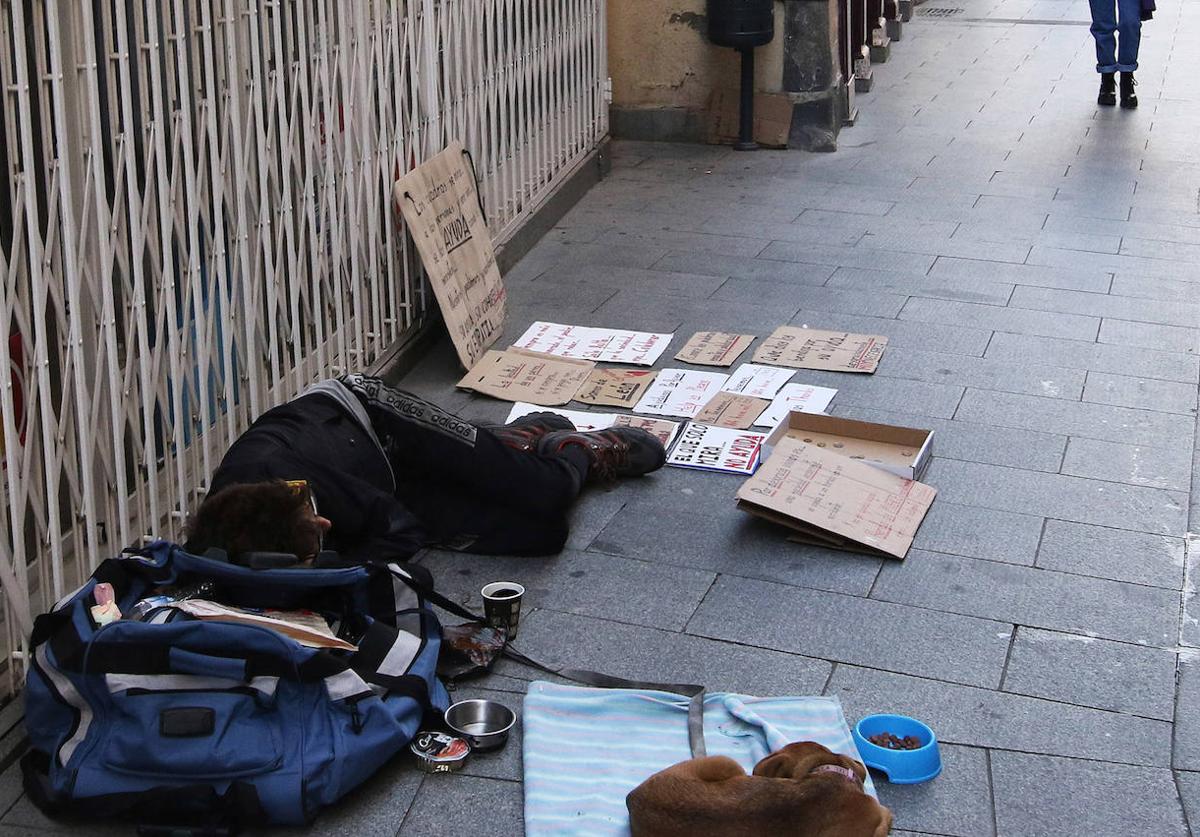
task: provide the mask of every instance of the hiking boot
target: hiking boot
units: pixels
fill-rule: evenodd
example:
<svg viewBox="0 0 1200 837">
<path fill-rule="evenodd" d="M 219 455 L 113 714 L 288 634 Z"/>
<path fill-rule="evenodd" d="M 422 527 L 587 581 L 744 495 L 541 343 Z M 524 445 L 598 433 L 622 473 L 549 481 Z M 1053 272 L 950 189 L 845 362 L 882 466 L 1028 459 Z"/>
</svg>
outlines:
<svg viewBox="0 0 1200 837">
<path fill-rule="evenodd" d="M 575 432 L 575 426 L 569 419 L 552 412 L 535 412 L 517 419 L 506 425 L 486 427 L 505 446 L 521 452 L 534 452 L 542 438 L 548 433 L 555 431 L 568 432 Z"/>
<path fill-rule="evenodd" d="M 1136 85 L 1133 72 L 1121 72 L 1120 77 L 1120 104 L 1122 108 L 1132 109 L 1138 107 L 1138 100 L 1134 89 Z"/>
<path fill-rule="evenodd" d="M 664 464 L 666 457 L 665 449 L 658 437 L 644 430 L 624 427 L 590 432 L 558 431 L 547 433 L 539 443 L 538 452 L 544 455 L 560 454 L 569 448 L 577 447 L 586 453 L 590 463 L 588 474 L 589 481 L 610 481 L 619 477 L 638 476 L 657 470 Z"/>
<path fill-rule="evenodd" d="M 1115 106 L 1117 102 L 1116 97 L 1116 88 L 1115 73 L 1110 72 L 1102 73 L 1100 89 L 1097 101 L 1100 106 Z"/>
</svg>

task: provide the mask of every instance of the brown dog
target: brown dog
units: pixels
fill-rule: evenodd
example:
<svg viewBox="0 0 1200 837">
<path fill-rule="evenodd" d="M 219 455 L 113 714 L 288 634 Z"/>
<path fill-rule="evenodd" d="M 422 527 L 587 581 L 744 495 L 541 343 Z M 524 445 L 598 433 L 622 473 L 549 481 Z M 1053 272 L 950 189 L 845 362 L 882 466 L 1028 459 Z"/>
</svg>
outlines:
<svg viewBox="0 0 1200 837">
<path fill-rule="evenodd" d="M 886 837 L 893 823 L 890 811 L 864 792 L 862 784 L 867 772 L 860 762 L 834 753 L 816 742 L 793 743 L 760 761 L 749 776 L 736 761 L 720 755 L 682 762 L 653 775 L 627 796 L 632 837 L 851 837 Z"/>
</svg>

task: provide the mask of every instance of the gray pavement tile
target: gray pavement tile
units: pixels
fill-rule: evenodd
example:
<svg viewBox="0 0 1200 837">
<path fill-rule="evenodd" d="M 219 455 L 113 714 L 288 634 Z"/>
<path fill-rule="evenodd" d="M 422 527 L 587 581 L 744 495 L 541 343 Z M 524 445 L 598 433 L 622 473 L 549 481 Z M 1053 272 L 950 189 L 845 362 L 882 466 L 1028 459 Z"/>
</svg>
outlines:
<svg viewBox="0 0 1200 837">
<path fill-rule="evenodd" d="M 1177 770 L 1200 770 L 1200 718 L 1194 708 L 1200 704 L 1200 653 L 1193 649 L 1181 650 L 1178 665 L 1176 709 L 1174 732 L 1174 752 L 1173 765 Z"/>
<path fill-rule="evenodd" d="M 1017 630 L 1003 684 L 1006 691 L 1118 712 L 1172 721 L 1174 712 L 1176 656 L 1173 651 L 1099 639 L 1082 635 L 1047 631 L 1021 626 Z"/>
<path fill-rule="evenodd" d="M 1194 263 L 1200 255 L 1200 244 L 1166 240 L 1157 240 L 1137 238 L 1131 235 L 1123 238 L 1120 251 L 1122 255 L 1189 262 Z"/>
<path fill-rule="evenodd" d="M 921 253 L 935 255 L 968 258 L 985 261 L 1004 262 L 1019 264 L 1024 262 L 1030 249 L 1030 245 L 1017 243 L 1005 243 L 945 237 L 936 237 L 898 233 L 886 234 L 868 234 L 855 245 L 859 249 L 871 249 L 891 253 Z"/>
<path fill-rule="evenodd" d="M 734 235 L 760 239 L 840 246 L 854 246 L 864 234 L 857 227 L 815 227 L 804 224 L 791 223 L 784 219 L 769 221 L 759 218 L 751 218 L 735 213 L 710 219 L 700 227 L 701 231 L 716 235 Z"/>
<path fill-rule="evenodd" d="M 424 776 L 413 763 L 411 754 L 405 749 L 363 784 L 337 804 L 319 815 L 315 822 L 303 832 L 307 835 L 338 837 L 349 834 L 389 837 L 396 834 L 410 809 Z M 269 834 L 280 837 L 296 833 L 294 829 L 272 829 Z"/>
<path fill-rule="evenodd" d="M 939 501 L 934 503 L 918 531 L 913 545 L 918 549 L 1029 566 L 1034 564 L 1043 527 L 1043 518 Z"/>
<path fill-rule="evenodd" d="M 1200 320 L 1200 301 L 1185 302 L 1180 300 L 1162 301 L 1147 299 L 1135 299 L 1100 293 L 1023 286 L 1016 289 L 1009 303 L 1011 307 L 1025 308 L 1063 313 L 1072 313 L 1130 321 L 1192 327 Z M 1200 300 L 1200 285 L 1198 285 L 1193 300 Z"/>
<path fill-rule="evenodd" d="M 789 242 L 773 242 L 759 256 L 766 259 L 816 264 L 877 269 L 889 269 L 925 273 L 933 264 L 935 257 L 927 254 L 888 252 L 856 247 L 837 247 Z"/>
<path fill-rule="evenodd" d="M 596 296 L 596 289 L 609 291 L 608 298 L 616 291 L 624 289 L 691 297 L 707 297 L 721 286 L 723 279 L 709 275 L 684 273 L 661 270 L 621 267 L 599 264 L 574 264 L 551 267 L 529 285 L 529 305 L 523 306 L 528 310 L 540 313 L 542 292 L 560 294 L 575 292 Z"/>
<path fill-rule="evenodd" d="M 1175 775 L 1177 787 L 1188 823 L 1193 825 L 1193 834 L 1195 825 L 1200 823 L 1200 773 L 1185 771 L 1176 771 Z"/>
<path fill-rule="evenodd" d="M 478 589 L 490 581 L 511 580 L 521 583 L 527 590 L 522 607 L 547 607 L 577 614 L 602 616 L 631 623 L 677 629 L 684 625 L 712 582 L 714 574 L 702 570 L 656 564 L 588 552 L 565 551 L 557 556 L 530 558 L 473 555 L 426 549 L 420 562 L 431 569 L 438 580 L 440 591 L 478 612 L 483 611 Z"/>
<path fill-rule="evenodd" d="M 1053 338 L 998 333 L 992 338 L 984 356 L 990 358 L 1057 364 L 1066 367 L 1195 384 L 1200 373 L 1200 361 L 1196 358 L 1177 353 L 1162 352 L 1107 344 L 1088 344 L 1078 341 Z"/>
<path fill-rule="evenodd" d="M 1127 837 L 1132 834 L 1152 834 L 1158 837 L 1182 837 L 1189 833 L 1171 772 L 1165 769 L 1111 764 L 1010 752 L 993 752 L 991 758 L 998 833 L 1015 837 Z"/>
<path fill-rule="evenodd" d="M 1118 237 L 1129 236 L 1141 239 L 1196 244 L 1200 244 L 1200 228 L 1180 225 L 1147 223 L 1139 221 L 1088 219 L 1063 215 L 1052 214 L 1046 222 L 1045 229 L 1063 233 L 1100 233 Z"/>
<path fill-rule="evenodd" d="M 992 690 L 938 681 L 891 672 L 839 664 L 825 692 L 839 697 L 851 725 L 866 714 L 895 713 L 918 718 L 931 726 L 941 742 L 1076 757 L 1110 762 L 1167 767 L 1170 761 L 1171 727 L 1169 723 Z M 951 642 L 944 651 L 952 656 L 957 654 L 957 645 Z"/>
<path fill-rule="evenodd" d="M 955 417 L 967 421 L 1048 431 L 1076 437 L 1156 447 L 1174 452 L 1181 456 L 1190 452 L 1191 444 L 1190 432 L 1195 422 L 1189 416 L 1099 404 L 992 391 L 967 389 Z"/>
<path fill-rule="evenodd" d="M 569 524 L 570 532 L 566 545 L 567 550 L 585 550 L 599 534 L 625 506 L 629 496 L 622 483 L 609 487 L 592 487 L 583 494 L 571 511 Z"/>
<path fill-rule="evenodd" d="M 880 375 L 853 375 L 815 370 L 798 370 L 793 381 L 836 388 L 838 392 L 834 399 L 834 405 L 845 407 L 860 407 L 900 413 L 912 412 L 947 419 L 953 416 L 963 393 L 963 387 L 947 383 Z M 898 350 L 889 349 L 887 354 Z"/>
<path fill-rule="evenodd" d="M 756 304 L 775 305 L 790 314 L 802 308 L 806 309 L 893 318 L 904 305 L 907 297 L 902 295 L 869 291 L 853 288 L 832 288 L 793 284 L 782 284 L 772 280 L 731 278 L 712 293 L 711 300 L 754 300 Z"/>
<path fill-rule="evenodd" d="M 1022 265 L 982 261 L 966 258 L 940 257 L 929 272 L 929 277 L 949 279 L 956 278 L 977 279 L 1021 285 L 1089 291 L 1100 293 L 1107 292 L 1111 283 L 1111 272 L 1104 270 L 1078 270 L 1030 265 Z"/>
<path fill-rule="evenodd" d="M 1187 529 L 1186 495 L 1166 491 L 978 463 L 935 457 L 923 481 L 938 488 L 940 498 L 952 502 L 1137 531 L 1179 536 Z"/>
<path fill-rule="evenodd" d="M 587 325 L 656 331 L 686 330 L 685 325 L 695 330 L 723 330 L 764 335 L 771 333 L 776 326 L 786 323 L 795 309 L 783 309 L 778 305 L 761 305 L 754 302 L 727 300 L 717 303 L 703 298 L 669 297 L 628 289 L 620 291 L 595 311 Z M 684 342 L 692 334 L 690 330 L 686 336 L 680 334 L 679 339 Z M 676 348 L 682 348 L 683 342 L 679 342 Z"/>
<path fill-rule="evenodd" d="M 1190 451 L 1170 452 L 1160 449 L 1073 437 L 1069 442 L 1062 469 L 1064 474 L 1186 492 L 1190 489 L 1192 472 Z"/>
<path fill-rule="evenodd" d="M 912 415 L 838 403 L 836 398 L 831 408 L 833 414 L 868 421 L 905 426 L 913 426 L 934 431 L 933 449 L 935 458 L 946 458 L 1055 473 L 1059 472 L 1067 441 L 1065 436 L 929 417 L 922 414 Z"/>
<path fill-rule="evenodd" d="M 1197 410 L 1197 389 L 1196 384 L 1156 380 L 1097 372 L 1089 372 L 1082 397 L 1083 401 L 1149 410 L 1186 414 L 1195 414 Z"/>
<path fill-rule="evenodd" d="M 954 682 L 993 688 L 997 687 L 1013 626 L 1001 622 L 927 610 L 871 599 L 799 588 L 722 575 L 714 585 L 686 628 L 688 633 L 823 658 L 841 662 L 887 669 Z"/>
<path fill-rule="evenodd" d="M 1193 303 L 1200 295 L 1200 285 L 1194 281 L 1156 277 L 1148 277 L 1125 274 L 1116 274 L 1109 292 L 1115 296 Z"/>
<path fill-rule="evenodd" d="M 939 744 L 944 770 L 936 780 L 917 785 L 894 785 L 884 781 L 875 782 L 880 800 L 893 812 L 895 825 L 927 834 L 950 835 L 957 837 L 984 837 L 995 833 L 990 794 L 990 782 L 986 752 L 981 749 L 945 744 Z"/>
<path fill-rule="evenodd" d="M 1163 351 L 1195 354 L 1200 352 L 1200 329 L 1128 321 L 1105 318 L 1102 323 L 1098 339 L 1099 343 L 1141 347 Z"/>
<path fill-rule="evenodd" d="M 1178 590 L 1183 583 L 1185 555 L 1184 539 L 1062 521 L 1047 520 L 1035 565 L 1048 569 Z"/>
<path fill-rule="evenodd" d="M 1188 210 L 1182 210 L 1171 208 L 1156 207 L 1152 205 L 1134 206 L 1131 215 L 1130 220 L 1143 223 L 1168 226 L 1176 225 L 1194 227 L 1200 227 L 1200 213 L 1194 209 Z"/>
<path fill-rule="evenodd" d="M 879 334 L 889 338 L 888 351 L 900 349 L 915 349 L 982 356 L 987 347 L 992 333 L 983 329 L 962 327 L 956 324 L 923 323 L 804 309 L 792 319 L 791 324 L 869 334 Z"/>
<path fill-rule="evenodd" d="M 1100 323 L 1099 318 L 1034 311 L 1007 307 L 914 297 L 908 301 L 899 315 L 900 319 L 930 322 L 951 322 L 994 331 L 1056 337 L 1090 342 L 1095 340 Z"/>
<path fill-rule="evenodd" d="M 738 195 L 734 206 L 749 205 L 766 206 L 794 210 L 797 215 L 807 209 L 842 212 L 848 214 L 885 215 L 895 205 L 893 201 L 857 195 L 849 190 L 835 190 L 831 184 L 814 184 L 815 190 L 788 188 L 762 191 L 757 193 L 748 190 Z M 838 193 L 834 198 L 829 196 L 834 191 Z"/>
<path fill-rule="evenodd" d="M 518 783 L 458 774 L 442 774 L 431 776 L 424 782 L 405 819 L 400 833 L 408 835 L 515 835 L 524 833 L 522 786 Z"/>
<path fill-rule="evenodd" d="M 1174 645 L 1178 613 L 1170 605 L 1179 598 L 1173 591 L 996 562 L 913 550 L 905 561 L 886 563 L 871 593 L 872 598 L 887 601 L 1006 622 L 1148 644 L 1159 647 Z"/>
<path fill-rule="evenodd" d="M 1176 278 L 1187 276 L 1194 278 L 1200 276 L 1200 270 L 1194 266 L 1172 261 L 1131 256 L 1102 254 L 1066 250 L 1057 248 L 1034 246 L 1027 262 L 1054 267 L 1081 268 L 1093 268 L 1114 273 L 1131 273 L 1157 277 Z"/>
<path fill-rule="evenodd" d="M 452 702 L 475 699 L 493 700 L 511 709 L 517 716 L 517 721 L 511 730 L 506 744 L 499 750 L 474 752 L 462 771 L 463 775 L 520 782 L 523 778 L 522 750 L 523 746 L 523 721 L 522 712 L 524 693 L 515 694 L 510 691 L 502 691 L 490 688 L 490 677 L 459 683 L 450 696 Z"/>
<path fill-rule="evenodd" d="M 883 291 L 910 296 L 919 296 L 1000 305 L 1006 304 L 1014 288 L 1012 284 L 993 281 L 977 277 L 959 277 L 953 280 L 940 277 L 932 277 L 921 274 L 908 274 L 885 270 L 875 270 L 860 268 L 838 268 L 826 283 L 828 287 L 851 287 Z"/>
<path fill-rule="evenodd" d="M 885 352 L 877 373 L 881 375 L 948 384 L 1078 401 L 1083 391 L 1085 372 L 1048 365 L 1023 364 L 956 354 L 905 349 Z"/>
<path fill-rule="evenodd" d="M 925 219 L 916 214 L 907 213 L 901 205 L 886 216 L 851 215 L 843 212 L 832 212 L 813 209 L 806 210 L 795 219 L 795 224 L 810 227 L 819 227 L 831 230 L 846 230 L 857 231 L 861 234 L 890 234 L 950 237 L 957 227 L 957 222 Z"/>
<path fill-rule="evenodd" d="M 668 467 L 661 472 L 655 491 L 639 492 L 591 544 L 591 550 L 657 562 L 667 571 L 672 565 L 781 582 L 785 584 L 865 595 L 878 573 L 881 559 L 789 542 L 783 529 L 739 510 L 735 504 L 735 494 L 742 482 L 735 476 Z"/>
<path fill-rule="evenodd" d="M 640 268 L 646 268 L 663 257 L 669 248 L 664 247 L 644 245 L 634 242 L 624 242 L 609 244 L 594 244 L 542 242 L 526 258 L 533 257 L 545 267 L 539 273 L 554 266 L 563 266 L 575 264 L 601 264 Z"/>
<path fill-rule="evenodd" d="M 591 670 L 622 678 L 659 682 L 704 684 L 710 691 L 730 691 L 759 696 L 819 695 L 833 668 L 827 661 L 746 645 L 538 609 L 523 619 L 516 647 L 538 661 L 552 665 Z M 546 675 L 506 660 L 496 666 L 498 671 L 529 679 L 544 679 Z M 487 687 L 492 677 L 479 682 Z"/>
<path fill-rule="evenodd" d="M 654 265 L 654 269 L 706 274 L 723 277 L 732 277 L 811 285 L 823 285 L 836 268 L 826 265 L 803 264 L 762 259 L 751 259 L 688 251 L 671 251 Z"/>
<path fill-rule="evenodd" d="M 631 247 L 657 249 L 662 251 L 679 250 L 688 250 L 751 258 L 757 256 L 768 244 L 768 240 L 735 236 L 725 236 L 681 231 L 649 230 L 637 233 L 619 231 L 605 233 L 598 238 L 595 246 Z"/>
</svg>

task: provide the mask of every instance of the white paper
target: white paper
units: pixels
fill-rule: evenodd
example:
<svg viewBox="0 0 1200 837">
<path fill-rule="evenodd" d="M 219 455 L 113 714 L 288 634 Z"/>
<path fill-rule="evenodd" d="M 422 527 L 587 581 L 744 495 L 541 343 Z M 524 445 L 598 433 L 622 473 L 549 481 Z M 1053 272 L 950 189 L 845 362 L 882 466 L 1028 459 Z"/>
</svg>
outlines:
<svg viewBox="0 0 1200 837">
<path fill-rule="evenodd" d="M 795 370 L 748 363 L 743 363 L 731 374 L 727 383 L 722 387 L 723 391 L 770 400 L 774 399 L 781 389 L 795 374 Z"/>
<path fill-rule="evenodd" d="M 836 389 L 794 383 L 784 386 L 768 408 L 763 412 L 755 422 L 755 426 L 775 427 L 786 418 L 789 412 L 823 413 L 837 393 Z"/>
<path fill-rule="evenodd" d="M 516 347 L 569 358 L 597 361 L 651 366 L 658 360 L 675 335 L 558 324 L 540 321 L 535 323 L 512 345 Z"/>
<path fill-rule="evenodd" d="M 617 426 L 641 427 L 660 436 L 665 447 L 669 448 L 679 431 L 680 424 L 666 420 L 641 417 L 630 414 L 597 413 L 545 407 L 521 402 L 514 405 L 507 418 L 506 423 L 536 412 L 551 412 L 569 419 L 575 426 L 577 430 L 585 432 L 608 429 Z"/>
<path fill-rule="evenodd" d="M 639 413 L 688 418 L 694 418 L 721 388 L 730 376 L 721 373 L 667 368 L 661 370 L 654 382 L 633 409 L 635 413 Z"/>
<path fill-rule="evenodd" d="M 555 408 L 549 408 L 523 402 L 519 402 L 514 405 L 505 422 L 510 423 L 515 420 L 529 414 L 537 412 L 550 412 L 567 418 L 574 424 L 577 430 L 584 431 L 600 430 L 612 427 L 616 419 L 616 414 L 602 413 L 596 413 Z"/>
<path fill-rule="evenodd" d="M 684 428 L 668 458 L 667 464 L 676 466 L 743 474 L 752 474 L 760 462 L 763 442 L 768 434 L 742 430 L 723 428 L 689 422 Z"/>
</svg>

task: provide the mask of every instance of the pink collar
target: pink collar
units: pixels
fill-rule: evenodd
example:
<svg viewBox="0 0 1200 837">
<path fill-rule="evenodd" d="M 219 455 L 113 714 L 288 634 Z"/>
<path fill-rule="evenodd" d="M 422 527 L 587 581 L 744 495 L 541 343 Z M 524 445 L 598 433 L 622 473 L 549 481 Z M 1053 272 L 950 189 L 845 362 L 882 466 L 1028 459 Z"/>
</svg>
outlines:
<svg viewBox="0 0 1200 837">
<path fill-rule="evenodd" d="M 849 768 L 843 766 L 832 764 L 823 764 L 814 768 L 811 773 L 829 772 L 838 774 L 847 780 L 857 785 L 861 782 L 857 774 Z"/>
</svg>

